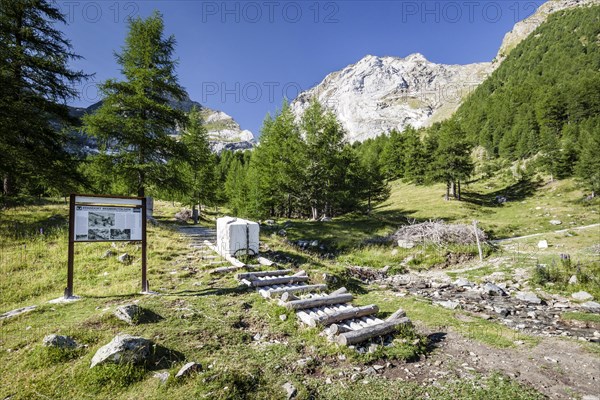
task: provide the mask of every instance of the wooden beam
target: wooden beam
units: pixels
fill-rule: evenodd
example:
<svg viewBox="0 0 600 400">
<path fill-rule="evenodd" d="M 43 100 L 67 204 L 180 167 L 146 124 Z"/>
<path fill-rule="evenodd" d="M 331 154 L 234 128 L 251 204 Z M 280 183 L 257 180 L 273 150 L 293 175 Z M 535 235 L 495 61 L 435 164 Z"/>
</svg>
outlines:
<svg viewBox="0 0 600 400">
<path fill-rule="evenodd" d="M 277 277 L 268 279 L 256 280 L 251 280 L 249 286 L 254 287 L 258 287 L 274 285 L 289 284 L 309 281 L 309 276 L 284 276 L 282 277 Z"/>
<path fill-rule="evenodd" d="M 319 325 L 326 326 L 338 322 L 350 319 L 354 319 L 379 313 L 379 307 L 373 304 L 366 306 L 358 307 L 354 307 L 347 309 L 341 310 L 330 314 L 314 317 L 312 319 L 312 324 L 309 325 L 312 327 Z"/>
<path fill-rule="evenodd" d="M 404 318 L 397 319 L 366 327 L 361 329 L 339 334 L 336 340 L 338 344 L 345 346 L 351 345 L 362 342 L 371 338 L 385 335 L 396 331 L 399 326 L 412 324 L 409 318 L 404 317 Z"/>
<path fill-rule="evenodd" d="M 241 273 L 237 275 L 237 279 L 239 280 L 251 278 L 252 276 L 256 277 L 273 276 L 281 276 L 286 275 L 292 272 L 292 270 L 286 269 L 282 269 L 284 270 L 264 271 L 260 271 L 245 273 Z"/>
<path fill-rule="evenodd" d="M 354 297 L 350 294 L 342 294 L 340 295 L 329 295 L 320 297 L 316 297 L 309 299 L 305 299 L 293 301 L 285 303 L 285 307 L 296 310 L 311 308 L 317 307 L 325 305 L 341 304 L 351 302 Z"/>
<path fill-rule="evenodd" d="M 314 285 L 302 285 L 271 289 L 261 289 L 261 293 L 265 291 L 269 298 L 278 296 L 279 295 L 283 295 L 283 293 L 292 293 L 313 292 L 317 292 L 326 290 L 327 286 L 323 284 L 316 284 Z"/>
</svg>

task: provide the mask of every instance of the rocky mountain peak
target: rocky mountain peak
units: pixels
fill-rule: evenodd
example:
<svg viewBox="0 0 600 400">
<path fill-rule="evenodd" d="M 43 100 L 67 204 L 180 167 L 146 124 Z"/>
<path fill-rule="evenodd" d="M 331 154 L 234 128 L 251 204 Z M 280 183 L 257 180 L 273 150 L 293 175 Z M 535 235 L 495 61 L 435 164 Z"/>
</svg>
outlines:
<svg viewBox="0 0 600 400">
<path fill-rule="evenodd" d="M 292 103 L 292 109 L 298 117 L 303 113 L 312 98 L 316 96 L 322 103 L 336 114 L 347 132 L 347 141 L 362 141 L 393 129 L 402 130 L 409 125 L 420 127 L 428 125 L 439 111 L 454 110 L 471 87 L 478 84 L 487 76 L 491 64 L 487 63 L 466 65 L 465 66 L 437 64 L 429 61 L 419 52 L 402 58 L 389 56 L 381 57 L 369 55 L 339 71 L 329 74 L 319 85 L 299 95 Z"/>
</svg>

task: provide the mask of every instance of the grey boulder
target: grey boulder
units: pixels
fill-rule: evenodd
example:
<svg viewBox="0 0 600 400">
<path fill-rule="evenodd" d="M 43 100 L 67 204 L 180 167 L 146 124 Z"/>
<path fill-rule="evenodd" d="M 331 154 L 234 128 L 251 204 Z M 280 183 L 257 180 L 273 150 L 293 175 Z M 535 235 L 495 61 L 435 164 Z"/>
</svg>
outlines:
<svg viewBox="0 0 600 400">
<path fill-rule="evenodd" d="M 483 287 L 484 294 L 485 293 L 490 295 L 499 296 L 504 296 L 507 294 L 506 293 L 503 289 L 496 285 L 488 282 Z"/>
<path fill-rule="evenodd" d="M 582 308 L 590 312 L 595 313 L 600 313 L 600 303 L 598 303 L 593 301 L 589 301 L 587 302 L 582 304 Z"/>
<path fill-rule="evenodd" d="M 202 369 L 201 364 L 194 362 L 188 362 L 190 363 L 185 364 L 178 372 L 175 377 L 180 378 L 188 376 L 193 373 L 198 372 Z"/>
<path fill-rule="evenodd" d="M 583 301 L 593 300 L 593 296 L 587 292 L 583 291 L 579 291 L 579 292 L 574 293 L 570 296 L 576 300 Z"/>
<path fill-rule="evenodd" d="M 129 324 L 133 325 L 139 323 L 139 318 L 143 312 L 142 308 L 135 304 L 127 304 L 118 307 L 114 313 L 115 317 Z"/>
<path fill-rule="evenodd" d="M 113 338 L 111 342 L 100 348 L 96 353 L 92 359 L 90 368 L 106 363 L 124 364 L 127 363 L 140 364 L 146 361 L 149 357 L 152 344 L 150 340 L 141 337 L 137 337 L 126 334 L 119 334 Z"/>
<path fill-rule="evenodd" d="M 542 301 L 539 297 L 534 294 L 530 292 L 519 292 L 515 295 L 517 299 L 527 303 L 537 304 L 541 304 L 543 302 Z"/>
<path fill-rule="evenodd" d="M 43 342 L 44 346 L 49 347 L 54 347 L 64 349 L 73 349 L 79 346 L 78 345 L 77 342 L 72 338 L 68 336 L 52 334 L 44 337 Z"/>
</svg>

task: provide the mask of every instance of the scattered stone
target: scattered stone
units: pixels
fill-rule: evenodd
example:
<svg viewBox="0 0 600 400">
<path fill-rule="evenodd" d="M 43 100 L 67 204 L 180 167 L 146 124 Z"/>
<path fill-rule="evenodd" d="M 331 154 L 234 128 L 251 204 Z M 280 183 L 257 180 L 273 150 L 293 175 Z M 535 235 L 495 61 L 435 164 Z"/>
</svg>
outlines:
<svg viewBox="0 0 600 400">
<path fill-rule="evenodd" d="M 319 241 L 317 240 L 313 240 L 310 244 L 311 247 L 318 247 L 319 245 Z"/>
<path fill-rule="evenodd" d="M 507 202 L 508 201 L 507 197 L 499 195 L 495 197 L 495 202 L 498 204 L 503 204 Z"/>
<path fill-rule="evenodd" d="M 576 275 L 572 275 L 569 280 L 568 282 L 570 285 L 574 285 L 578 283 L 578 280 Z"/>
<path fill-rule="evenodd" d="M 582 308 L 583 308 L 588 311 L 594 313 L 600 313 L 600 303 L 598 303 L 593 301 L 589 301 L 587 302 L 582 304 Z"/>
<path fill-rule="evenodd" d="M 297 360 L 296 363 L 299 367 L 303 367 L 307 365 L 314 360 L 313 359 L 312 357 L 308 357 L 306 358 Z"/>
<path fill-rule="evenodd" d="M 548 222 L 552 225 L 560 225 L 563 223 L 559 220 L 551 220 Z"/>
<path fill-rule="evenodd" d="M 522 301 L 525 302 L 535 304 L 540 304 L 543 302 L 542 301 L 539 297 L 534 294 L 530 292 L 518 292 L 516 296 L 517 299 Z"/>
<path fill-rule="evenodd" d="M 476 285 L 464 278 L 458 278 L 454 283 L 455 286 L 462 287 L 472 287 Z"/>
<path fill-rule="evenodd" d="M 495 312 L 504 318 L 510 314 L 510 311 L 507 309 L 503 307 L 498 306 L 494 306 L 494 312 Z"/>
<path fill-rule="evenodd" d="M 90 368 L 103 363 L 111 362 L 116 364 L 129 363 L 139 364 L 144 362 L 150 354 L 150 348 L 152 344 L 150 340 L 140 337 L 135 337 L 128 334 L 118 334 L 109 343 L 102 347 L 97 351 L 92 359 Z"/>
<path fill-rule="evenodd" d="M 448 301 L 444 301 L 436 302 L 436 303 L 445 308 L 453 310 L 459 307 L 459 303 L 454 301 L 449 300 Z"/>
<path fill-rule="evenodd" d="M 323 222 L 331 222 L 332 220 L 333 219 L 329 217 L 325 217 L 325 216 L 321 218 L 320 221 Z"/>
<path fill-rule="evenodd" d="M 264 221 L 265 225 L 269 226 L 273 226 L 275 225 L 275 221 L 271 219 L 268 220 L 265 221 L 265 223 Z"/>
<path fill-rule="evenodd" d="M 484 293 L 491 295 L 498 296 L 505 296 L 506 294 L 504 290 L 498 286 L 492 283 L 487 282 L 484 286 L 483 289 Z"/>
<path fill-rule="evenodd" d="M 399 247 L 407 249 L 411 249 L 415 247 L 415 243 L 411 241 L 402 239 L 399 239 L 397 242 Z"/>
<path fill-rule="evenodd" d="M 47 347 L 54 347 L 62 349 L 72 349 L 78 347 L 77 343 L 72 337 L 61 335 L 52 334 L 44 337 L 43 341 L 43 345 Z"/>
<path fill-rule="evenodd" d="M 169 377 L 170 377 L 170 373 L 167 371 L 158 371 L 153 374 L 153 378 L 159 379 L 159 380 L 162 384 L 166 383 Z"/>
<path fill-rule="evenodd" d="M 373 353 L 377 351 L 379 347 L 379 345 L 375 343 L 371 343 L 368 349 L 368 353 Z"/>
<path fill-rule="evenodd" d="M 188 376 L 193 373 L 201 371 L 202 367 L 201 364 L 194 362 L 190 362 L 186 364 L 178 371 L 178 372 L 175 377 L 176 378 L 182 378 Z"/>
<path fill-rule="evenodd" d="M 289 400 L 294 399 L 297 393 L 297 390 L 293 384 L 289 382 L 287 382 L 281 387 L 286 391 L 287 395 L 287 399 Z"/>
<path fill-rule="evenodd" d="M 124 253 L 118 257 L 118 261 L 125 264 L 130 263 L 133 259 L 133 257 L 127 253 Z"/>
<path fill-rule="evenodd" d="M 373 367 L 369 367 L 364 371 L 364 375 L 369 376 L 376 375 L 377 373 L 377 372 Z"/>
<path fill-rule="evenodd" d="M 593 296 L 587 292 L 583 291 L 579 291 L 579 292 L 574 293 L 570 296 L 573 298 L 577 300 L 582 301 L 593 300 Z"/>
<path fill-rule="evenodd" d="M 287 319 L 287 315 L 285 314 L 281 314 L 279 317 L 280 320 L 282 321 L 286 321 Z"/>
<path fill-rule="evenodd" d="M 0 315 L 0 320 L 12 317 L 35 310 L 38 307 L 34 305 L 35 306 L 30 306 L 12 310 Z"/>
<path fill-rule="evenodd" d="M 284 237 L 288 236 L 287 235 L 287 231 L 284 229 L 282 229 L 278 231 L 278 235 Z"/>
<path fill-rule="evenodd" d="M 190 219 L 192 218 L 192 211 L 188 209 L 183 209 L 175 214 L 175 219 L 179 221 L 180 222 L 186 222 Z"/>
<path fill-rule="evenodd" d="M 538 242 L 538 248 L 541 249 L 547 249 L 549 247 L 548 244 L 547 240 L 542 240 Z"/>
<path fill-rule="evenodd" d="M 547 356 L 546 356 L 543 358 L 547 361 L 554 363 L 558 363 L 559 361 L 555 359 L 551 358 Z"/>
<path fill-rule="evenodd" d="M 106 251 L 101 258 L 105 259 L 116 255 L 117 253 L 111 249 L 110 249 Z"/>
<path fill-rule="evenodd" d="M 582 398 L 582 400 L 600 400 L 600 397 L 592 395 L 584 395 Z"/>
<path fill-rule="evenodd" d="M 114 313 L 115 317 L 131 325 L 135 325 L 139 322 L 139 318 L 143 312 L 142 308 L 135 304 L 127 304 L 118 307 Z"/>
<path fill-rule="evenodd" d="M 397 249 L 393 249 L 391 252 L 391 256 L 395 256 L 399 254 L 397 253 L 399 253 Z"/>
</svg>

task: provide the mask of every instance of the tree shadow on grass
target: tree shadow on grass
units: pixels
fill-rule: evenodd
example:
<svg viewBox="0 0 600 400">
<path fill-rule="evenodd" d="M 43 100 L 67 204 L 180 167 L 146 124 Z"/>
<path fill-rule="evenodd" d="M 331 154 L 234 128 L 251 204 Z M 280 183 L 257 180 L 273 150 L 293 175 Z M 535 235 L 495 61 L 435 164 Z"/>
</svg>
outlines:
<svg viewBox="0 0 600 400">
<path fill-rule="evenodd" d="M 245 294 L 249 291 L 249 287 L 245 285 L 240 285 L 236 287 L 226 288 L 209 288 L 198 290 L 185 290 L 174 292 L 164 293 L 165 296 L 188 296 L 192 297 L 213 296 L 237 296 Z"/>
<path fill-rule="evenodd" d="M 509 202 L 515 202 L 522 201 L 534 195 L 536 191 L 541 185 L 540 183 L 531 181 L 527 178 L 516 183 L 490 193 L 484 194 L 463 190 L 462 196 L 462 200 L 466 202 L 482 206 L 493 207 L 501 207 L 503 204 L 497 200 L 503 196 Z"/>
</svg>

